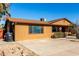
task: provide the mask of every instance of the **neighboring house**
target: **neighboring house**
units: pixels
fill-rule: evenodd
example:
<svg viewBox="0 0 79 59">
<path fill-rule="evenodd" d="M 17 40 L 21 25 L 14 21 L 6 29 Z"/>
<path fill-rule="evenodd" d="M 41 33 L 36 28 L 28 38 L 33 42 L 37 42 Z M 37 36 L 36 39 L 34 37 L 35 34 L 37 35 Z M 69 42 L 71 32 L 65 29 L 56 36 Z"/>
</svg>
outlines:
<svg viewBox="0 0 79 59">
<path fill-rule="evenodd" d="M 3 30 L 4 29 L 0 28 L 0 40 L 3 40 Z"/>
<path fill-rule="evenodd" d="M 27 20 L 26 18 L 26 20 L 18 18 L 8 18 L 6 22 L 5 31 L 5 33 L 8 31 L 12 32 L 13 34 L 14 41 L 23 40 L 27 40 L 36 39 L 40 39 L 51 38 L 52 35 L 54 35 L 54 33 L 59 31 L 60 33 L 60 31 L 65 32 L 69 32 L 69 27 L 73 26 L 73 23 L 66 19 L 67 18 L 62 18 L 54 21 L 50 21 L 48 22 L 41 20 Z"/>
</svg>

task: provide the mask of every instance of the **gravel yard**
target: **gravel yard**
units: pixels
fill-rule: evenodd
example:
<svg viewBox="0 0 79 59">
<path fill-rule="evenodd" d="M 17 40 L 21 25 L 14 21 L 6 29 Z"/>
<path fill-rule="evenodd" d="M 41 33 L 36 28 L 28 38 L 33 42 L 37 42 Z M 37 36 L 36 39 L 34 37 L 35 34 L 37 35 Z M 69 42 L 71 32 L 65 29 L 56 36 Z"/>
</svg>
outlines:
<svg viewBox="0 0 79 59">
<path fill-rule="evenodd" d="M 0 56 L 37 56 L 37 54 L 27 48 L 26 48 L 23 46 L 15 42 L 6 42 L 0 41 Z"/>
</svg>

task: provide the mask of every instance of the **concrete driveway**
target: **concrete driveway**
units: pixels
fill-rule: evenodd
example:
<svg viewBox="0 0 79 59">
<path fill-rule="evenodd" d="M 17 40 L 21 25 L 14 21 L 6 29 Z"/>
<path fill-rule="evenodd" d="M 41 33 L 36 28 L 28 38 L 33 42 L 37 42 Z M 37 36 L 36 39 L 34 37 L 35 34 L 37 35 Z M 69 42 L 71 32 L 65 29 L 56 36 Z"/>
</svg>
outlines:
<svg viewBox="0 0 79 59">
<path fill-rule="evenodd" d="M 79 41 L 75 41 L 75 43 L 73 40 L 63 39 L 65 38 L 61 39 L 45 39 L 35 40 L 31 40 L 19 41 L 17 42 L 23 45 L 36 53 L 41 56 L 77 56 L 78 55 L 79 57 Z M 74 40 L 75 40 L 75 39 L 74 38 Z"/>
</svg>

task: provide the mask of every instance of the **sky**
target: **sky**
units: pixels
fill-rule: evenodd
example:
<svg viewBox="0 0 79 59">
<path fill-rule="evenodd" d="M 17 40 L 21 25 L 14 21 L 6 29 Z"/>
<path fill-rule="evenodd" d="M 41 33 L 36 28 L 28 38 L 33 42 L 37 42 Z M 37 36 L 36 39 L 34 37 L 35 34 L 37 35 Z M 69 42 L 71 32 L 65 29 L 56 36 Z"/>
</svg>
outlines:
<svg viewBox="0 0 79 59">
<path fill-rule="evenodd" d="M 76 4 L 72 3 L 73 4 L 69 3 L 11 3 L 10 8 L 11 17 L 14 18 L 20 18 L 27 19 L 36 20 L 40 20 L 40 18 L 44 18 L 48 21 L 49 21 L 61 18 L 66 18 L 72 22 L 77 22 L 75 21 L 79 19 L 79 4 L 75 3 Z"/>
</svg>

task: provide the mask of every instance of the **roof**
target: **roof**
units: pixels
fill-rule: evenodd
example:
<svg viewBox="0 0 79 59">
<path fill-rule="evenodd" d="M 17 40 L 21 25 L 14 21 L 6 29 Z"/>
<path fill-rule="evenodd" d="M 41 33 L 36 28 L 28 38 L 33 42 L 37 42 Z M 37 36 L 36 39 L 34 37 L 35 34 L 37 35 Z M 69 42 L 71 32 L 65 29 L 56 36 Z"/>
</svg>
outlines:
<svg viewBox="0 0 79 59">
<path fill-rule="evenodd" d="M 55 24 L 51 24 L 53 23 L 61 20 L 67 20 L 69 22 L 74 25 L 74 23 L 73 23 L 67 19 L 66 18 L 62 18 L 50 21 L 49 22 L 37 20 L 32 20 L 19 18 L 7 18 L 9 21 L 17 23 L 26 24 L 34 24 L 38 25 L 36 24 L 41 25 L 47 25 L 51 26 Z"/>
<path fill-rule="evenodd" d="M 57 19 L 47 22 L 51 24 L 52 23 L 62 20 L 66 20 L 72 24 L 75 24 L 73 23 L 67 19 L 65 18 L 59 18 L 61 19 Z"/>
<path fill-rule="evenodd" d="M 38 20 L 31 20 L 18 18 L 8 18 L 8 20 L 12 22 L 19 23 L 32 24 L 36 24 L 47 25 L 51 25 L 47 22 Z"/>
</svg>

